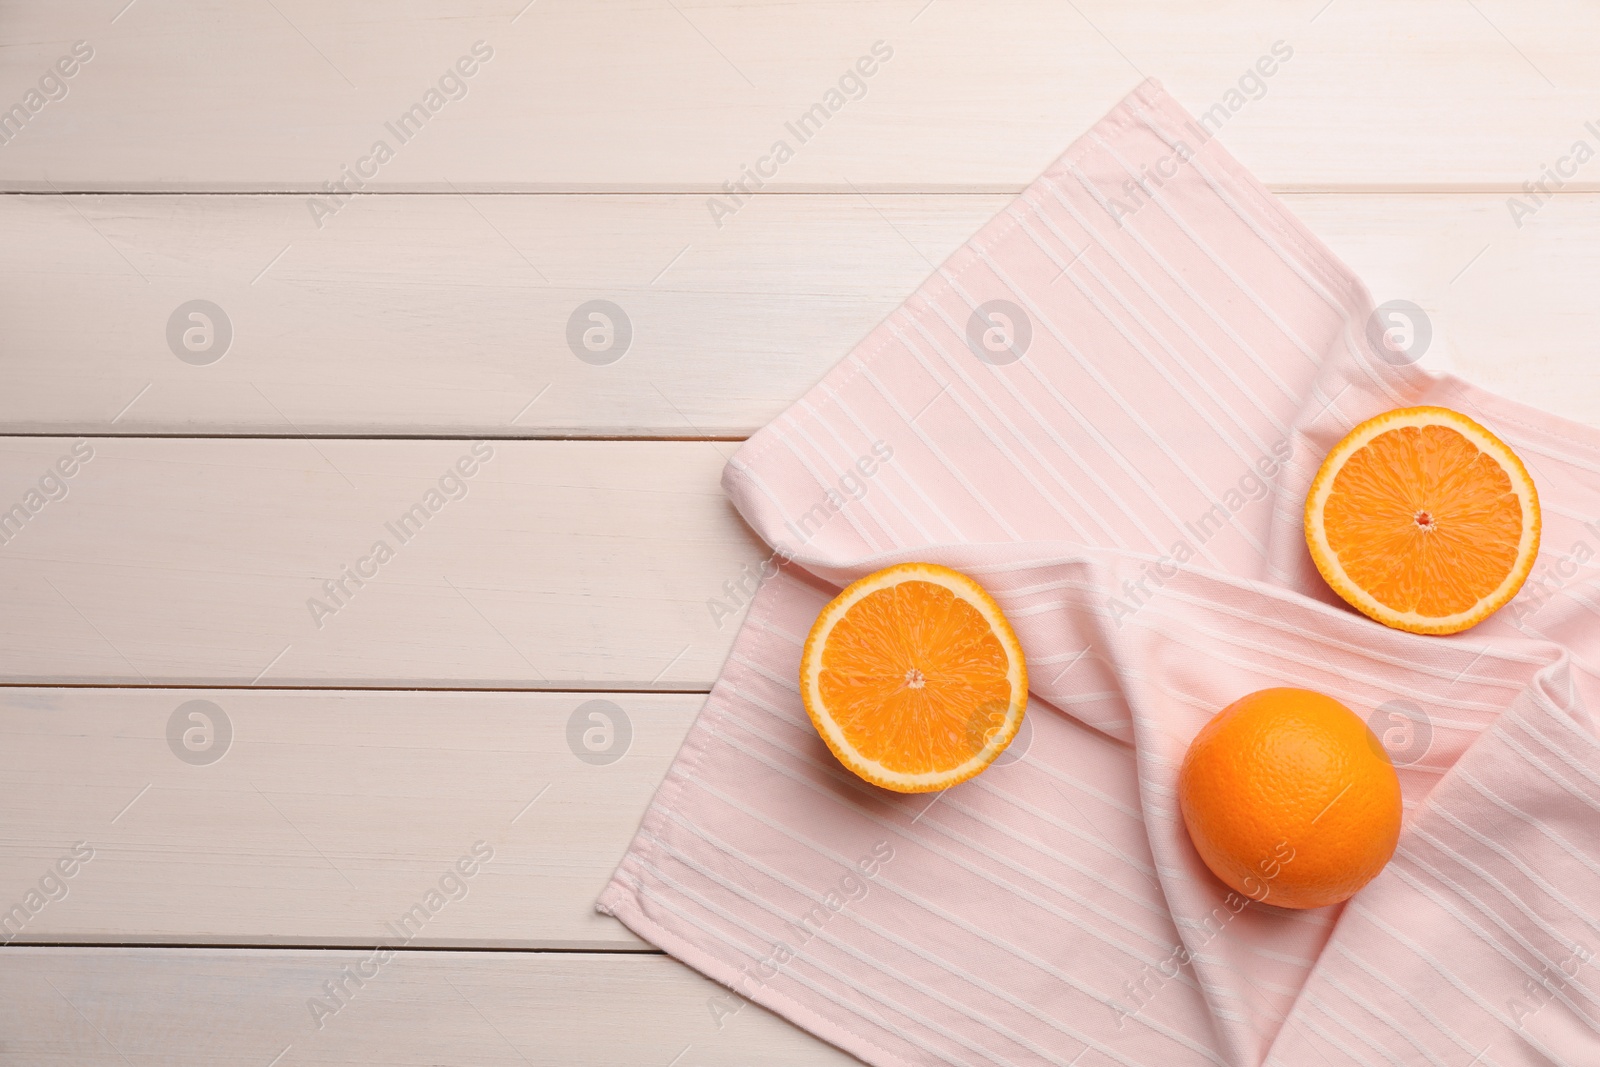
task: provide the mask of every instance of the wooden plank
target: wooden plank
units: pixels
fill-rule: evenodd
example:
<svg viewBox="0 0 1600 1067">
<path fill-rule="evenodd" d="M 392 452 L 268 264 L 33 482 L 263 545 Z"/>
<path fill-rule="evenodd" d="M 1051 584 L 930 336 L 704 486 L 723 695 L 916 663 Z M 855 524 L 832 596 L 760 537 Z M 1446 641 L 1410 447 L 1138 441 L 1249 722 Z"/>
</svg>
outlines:
<svg viewBox="0 0 1600 1067">
<path fill-rule="evenodd" d="M 763 197 L 718 230 L 695 197 L 367 197 L 320 232 L 307 226 L 303 206 L 290 197 L 0 197 L 0 320 L 7 322 L 7 388 L 0 391 L 0 426 L 34 432 L 337 433 L 532 435 L 746 435 L 781 411 L 1006 202 L 1009 197 Z M 210 351 L 193 353 L 168 341 L 168 322 L 195 298 L 214 302 L 231 332 L 231 343 L 213 332 Z M 614 331 L 608 352 L 568 343 L 568 322 L 594 325 L 579 308 L 598 298 L 616 303 L 632 330 L 628 344 Z"/>
<path fill-rule="evenodd" d="M 392 935 L 387 924 L 404 924 L 411 947 L 648 948 L 616 921 L 593 908 L 704 698 L 699 695 L 0 688 L 0 942 L 368 946 Z M 431 915 L 410 911 L 437 890 Z"/>
<path fill-rule="evenodd" d="M 1377 301 L 1406 300 L 1423 308 L 1433 338 L 1421 361 L 1434 369 L 1447 369 L 1501 394 L 1580 422 L 1600 426 L 1600 365 L 1593 356 L 1593 338 L 1600 333 L 1600 309 L 1593 299 L 1594 279 L 1600 278 L 1600 195 L 1559 195 L 1516 222 L 1504 196 L 1416 194 L 1337 198 L 1310 195 L 1290 197 L 1291 208 L 1365 281 Z"/>
<path fill-rule="evenodd" d="M 0 682 L 55 683 L 707 690 L 730 646 L 739 620 L 711 612 L 709 601 L 768 553 L 723 497 L 717 482 L 731 446 L 704 442 L 517 442 L 114 438 L 78 443 L 58 438 L 0 438 L 0 512 L 37 503 L 37 511 L 0 549 Z M 92 449 L 92 460 L 73 466 L 74 449 Z M 74 471 L 68 480 L 52 475 L 58 462 Z"/>
<path fill-rule="evenodd" d="M 15 239 L 0 244 L 0 320 L 7 322 L 7 388 L 0 391 L 0 424 L 19 432 L 288 434 L 744 436 L 779 413 L 905 297 L 937 263 L 1010 200 L 1003 196 L 763 196 L 718 231 L 691 196 L 370 197 L 303 242 L 292 197 L 0 197 L 0 229 Z M 1600 272 L 1600 196 L 1562 195 L 1516 225 L 1503 197 L 1489 194 L 1295 194 L 1287 201 L 1384 299 L 1406 298 L 1428 310 L 1437 340 L 1427 357 L 1498 390 L 1581 420 L 1600 421 L 1600 379 L 1590 350 L 1600 319 L 1585 282 Z M 567 323 L 581 303 L 606 298 L 622 306 L 633 327 L 632 349 L 609 366 L 583 362 L 567 344 Z M 180 304 L 211 299 L 230 317 L 233 347 L 209 366 L 186 363 L 168 347 L 166 324 Z"/>
<path fill-rule="evenodd" d="M 505 1067 L 545 1065 L 732 1067 L 750 1063 L 839 1067 L 859 1062 L 752 1004 L 724 1018 L 720 1029 L 707 1003 L 723 989 L 669 958 L 659 955 L 402 952 L 359 987 L 346 980 L 347 995 L 336 1013 L 313 1015 L 306 1002 L 326 995 L 322 983 L 340 980 L 345 967 L 370 966 L 371 952 L 32 948 L 7 948 L 0 969 L 0 998 L 8 1008 L 2 1050 L 8 1062 L 79 1067 L 184 1067 L 201 1062 L 282 1067 L 453 1064 Z"/>
<path fill-rule="evenodd" d="M 1344 0 L 1111 3 L 1046 5 L 1020 0 L 975 4 L 902 0 L 777 2 L 620 0 L 602 5 L 463 0 L 407 5 L 282 0 L 260 5 L 207 0 L 128 5 L 92 0 L 8 5 L 0 47 L 0 102 L 20 104 L 79 39 L 94 51 L 57 99 L 40 105 L 0 154 L 0 187 L 11 189 L 318 191 L 386 139 L 394 157 L 368 171 L 367 190 L 716 191 L 786 138 L 795 152 L 768 184 L 774 189 L 1018 190 L 1145 74 L 1158 77 L 1195 113 L 1235 101 L 1223 127 L 1229 144 L 1266 180 L 1281 188 L 1438 186 L 1517 189 L 1586 132 L 1583 123 L 1600 115 L 1600 84 L 1586 46 L 1600 30 L 1600 10 L 1579 0 L 1527 5 L 1485 0 L 1464 11 L 1458 0 Z M 804 143 L 786 128 L 836 90 L 838 105 Z M 894 54 L 857 87 L 841 80 L 879 41 Z M 1258 86 L 1251 72 L 1278 40 L 1294 55 Z M 417 103 L 432 110 L 404 142 L 387 127 Z M 462 58 L 474 74 L 439 93 L 439 83 Z M 471 49 L 480 40 L 494 55 L 477 64 Z M 1591 190 L 1600 172 L 1579 176 Z"/>
</svg>

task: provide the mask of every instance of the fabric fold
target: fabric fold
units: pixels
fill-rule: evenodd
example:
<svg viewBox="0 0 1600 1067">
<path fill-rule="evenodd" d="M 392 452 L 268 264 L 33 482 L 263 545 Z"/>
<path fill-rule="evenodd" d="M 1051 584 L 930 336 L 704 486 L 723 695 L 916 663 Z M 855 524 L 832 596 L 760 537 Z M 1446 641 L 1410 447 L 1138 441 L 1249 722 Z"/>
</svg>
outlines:
<svg viewBox="0 0 1600 1067">
<path fill-rule="evenodd" d="M 1589 709 L 1597 699 L 1600 434 L 1423 370 L 1378 340 L 1366 288 L 1152 81 L 1137 89 L 949 260 L 816 386 L 737 452 L 723 485 L 747 522 L 776 551 L 723 672 L 599 907 L 730 989 L 706 1008 L 721 1027 L 754 1000 L 873 1064 L 1092 1063 L 1580 1063 L 1600 1044 L 1595 877 L 1600 871 L 1600 750 Z M 1525 459 L 1540 488 L 1545 521 L 1542 560 L 1521 595 L 1487 623 L 1450 639 L 1393 632 L 1346 609 L 1320 580 L 1303 546 L 1302 505 L 1321 456 L 1361 419 L 1421 402 L 1457 408 L 1489 426 Z M 896 561 L 941 562 L 974 576 L 1002 603 L 1028 654 L 1031 700 L 1025 731 L 989 772 L 939 795 L 902 797 L 860 782 L 836 763 L 810 727 L 796 691 L 800 646 L 819 609 L 842 584 Z M 1345 907 L 1295 913 L 1230 893 L 1205 870 L 1182 828 L 1173 782 L 1188 741 L 1220 707 L 1270 685 L 1300 685 L 1334 695 L 1369 721 L 1398 764 L 1407 811 L 1399 850 L 1387 870 Z"/>
</svg>

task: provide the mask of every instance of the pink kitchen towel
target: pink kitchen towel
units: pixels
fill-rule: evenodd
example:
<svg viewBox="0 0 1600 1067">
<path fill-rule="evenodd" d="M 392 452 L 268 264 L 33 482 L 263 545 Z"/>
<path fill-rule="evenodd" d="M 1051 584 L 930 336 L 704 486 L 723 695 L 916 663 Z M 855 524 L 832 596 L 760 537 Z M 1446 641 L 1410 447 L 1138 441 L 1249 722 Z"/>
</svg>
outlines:
<svg viewBox="0 0 1600 1067">
<path fill-rule="evenodd" d="M 1364 285 L 1152 81 L 1108 114 L 792 407 L 743 446 L 725 470 L 724 488 L 774 555 L 739 586 L 754 597 L 728 662 L 598 907 L 726 987 L 705 1009 L 724 1028 L 756 1002 L 872 1064 L 1237 1065 L 1427 1064 L 1437 1066 L 1600 1063 L 1600 746 L 1589 710 L 1600 698 L 1600 433 L 1424 370 L 1390 342 Z M 1325 452 L 1356 423 L 1390 408 L 1425 403 L 1457 408 L 1490 427 L 1525 459 L 1544 501 L 1543 555 L 1523 593 L 1488 622 L 1450 639 L 1395 632 L 1350 611 L 1323 585 L 1304 548 L 1301 514 L 1309 483 Z M 977 577 L 1003 605 L 1027 652 L 1032 698 L 1023 733 L 987 773 L 937 795 L 901 796 L 865 784 L 839 766 L 808 723 L 796 687 L 801 643 L 822 605 L 847 581 L 904 559 L 941 562 Z M 1282 684 L 1333 694 L 1373 725 L 1400 771 L 1405 827 L 1392 864 L 1345 906 L 1298 913 L 1239 898 L 1208 873 L 1191 846 L 1175 804 L 1175 774 L 1189 740 L 1214 713 L 1244 693 Z"/>
</svg>

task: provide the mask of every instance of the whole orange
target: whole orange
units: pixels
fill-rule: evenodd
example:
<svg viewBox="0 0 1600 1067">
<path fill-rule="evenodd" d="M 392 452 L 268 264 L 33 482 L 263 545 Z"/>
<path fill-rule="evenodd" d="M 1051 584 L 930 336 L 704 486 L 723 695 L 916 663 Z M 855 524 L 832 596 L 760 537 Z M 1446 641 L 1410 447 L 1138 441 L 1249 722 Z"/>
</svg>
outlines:
<svg viewBox="0 0 1600 1067">
<path fill-rule="evenodd" d="M 1363 721 L 1336 699 L 1306 689 L 1270 688 L 1247 695 L 1222 710 L 1200 730 L 1190 746 L 1179 772 L 1178 801 L 1190 836 L 1205 865 L 1223 882 L 1252 900 L 1289 908 L 1320 908 L 1348 899 L 1379 873 L 1392 855 L 1399 837 L 1402 811 L 1399 781 L 1385 751 Z"/>
</svg>

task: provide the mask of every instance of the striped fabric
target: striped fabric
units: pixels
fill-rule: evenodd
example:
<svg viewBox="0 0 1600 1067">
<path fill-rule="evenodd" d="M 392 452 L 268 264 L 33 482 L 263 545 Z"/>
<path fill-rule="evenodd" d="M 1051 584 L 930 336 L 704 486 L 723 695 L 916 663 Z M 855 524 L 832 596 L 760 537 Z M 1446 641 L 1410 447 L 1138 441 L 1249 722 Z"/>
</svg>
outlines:
<svg viewBox="0 0 1600 1067">
<path fill-rule="evenodd" d="M 1144 85 L 1093 128 L 796 404 L 742 447 L 725 472 L 726 491 L 775 553 L 727 665 L 599 907 L 730 989 L 706 1005 L 720 1027 L 755 1001 L 872 1064 L 1236 1065 L 1423 1064 L 1438 1066 L 1600 1063 L 1600 749 L 1587 707 L 1600 698 L 1600 434 L 1407 364 L 1368 336 L 1373 303 L 1361 283 L 1154 83 Z M 1544 500 L 1544 555 L 1522 595 L 1490 621 L 1456 638 L 1429 638 L 1388 630 L 1338 605 L 1306 557 L 1300 510 L 1320 457 L 1359 420 L 1418 402 L 1461 409 L 1499 433 L 1528 462 Z M 844 582 L 899 560 L 934 560 L 973 574 L 1001 601 L 1026 650 L 1033 695 L 1024 734 L 989 772 L 938 795 L 900 796 L 861 783 L 836 763 L 807 722 L 796 688 L 801 642 L 822 605 Z M 1209 717 L 1241 694 L 1272 685 L 1306 686 L 1335 696 L 1372 723 L 1399 765 L 1407 816 L 1397 855 L 1381 876 L 1344 907 L 1292 913 L 1230 895 L 1201 865 L 1175 807 L 1174 776 L 1188 742 Z"/>
</svg>

